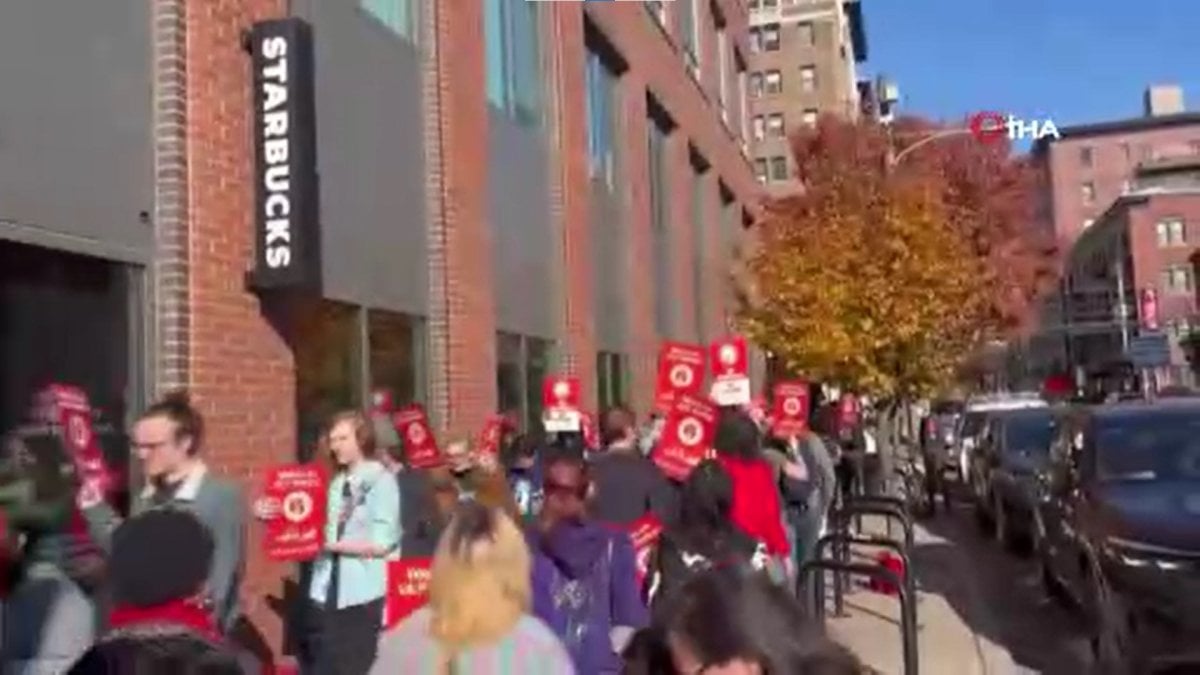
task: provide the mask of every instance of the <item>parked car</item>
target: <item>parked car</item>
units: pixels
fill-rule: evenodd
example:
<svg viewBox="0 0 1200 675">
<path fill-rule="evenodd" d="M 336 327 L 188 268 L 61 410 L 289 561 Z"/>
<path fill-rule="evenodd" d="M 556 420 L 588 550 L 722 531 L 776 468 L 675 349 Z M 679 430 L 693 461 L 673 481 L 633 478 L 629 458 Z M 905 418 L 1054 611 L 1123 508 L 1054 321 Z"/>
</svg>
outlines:
<svg viewBox="0 0 1200 675">
<path fill-rule="evenodd" d="M 948 450 L 947 463 L 956 473 L 964 486 L 970 486 L 969 457 L 978 442 L 980 434 L 984 431 L 989 412 L 1049 407 L 1048 402 L 1037 393 L 1012 393 L 976 397 L 968 400 L 953 436 L 953 444 Z"/>
<path fill-rule="evenodd" d="M 1013 550 L 1020 541 L 1028 541 L 1032 532 L 1033 515 L 1039 500 L 1039 473 L 1048 461 L 1049 449 L 1057 430 L 1057 414 L 1051 408 L 1041 407 L 990 412 L 985 425 L 985 430 L 970 460 L 970 481 L 977 519 L 982 527 L 993 531 L 998 542 Z"/>
<path fill-rule="evenodd" d="M 1093 647 L 1103 672 L 1153 672 L 1160 667 L 1189 666 L 1200 669 L 1200 400 L 1180 398 L 1148 403 L 1123 403 L 1079 409 L 1064 417 L 1050 451 L 1050 461 L 1040 476 L 1045 492 L 1035 515 L 1035 543 L 1043 581 L 1052 595 L 1072 600 L 1086 611 L 1093 627 Z"/>
</svg>

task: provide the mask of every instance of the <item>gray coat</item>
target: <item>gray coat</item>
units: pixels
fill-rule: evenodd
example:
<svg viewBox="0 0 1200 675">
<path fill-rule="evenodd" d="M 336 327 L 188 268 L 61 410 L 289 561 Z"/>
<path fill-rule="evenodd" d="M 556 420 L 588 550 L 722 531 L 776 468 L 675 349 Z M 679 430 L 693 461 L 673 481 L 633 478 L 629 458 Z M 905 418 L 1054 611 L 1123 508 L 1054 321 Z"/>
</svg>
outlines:
<svg viewBox="0 0 1200 675">
<path fill-rule="evenodd" d="M 83 591 L 55 564 L 48 562 L 36 562 L 29 566 L 22 579 L 4 602 L 3 611 L 4 638 L 2 656 L 4 675 L 58 675 L 66 672 L 91 645 L 96 633 L 95 607 Z"/>
<path fill-rule="evenodd" d="M 240 490 L 234 483 L 211 474 L 205 469 L 186 479 L 173 498 L 163 504 L 155 503 L 153 489 L 144 490 L 135 500 L 132 509 L 134 514 L 155 508 L 179 508 L 191 512 L 208 528 L 214 539 L 214 557 L 208 580 L 208 589 L 213 602 L 215 618 L 219 627 L 226 632 L 232 629 L 240 614 L 239 593 L 245 567 L 245 511 L 244 500 Z M 122 521 L 106 504 L 85 510 L 85 515 L 94 538 L 106 551 L 110 550 L 112 533 Z"/>
</svg>

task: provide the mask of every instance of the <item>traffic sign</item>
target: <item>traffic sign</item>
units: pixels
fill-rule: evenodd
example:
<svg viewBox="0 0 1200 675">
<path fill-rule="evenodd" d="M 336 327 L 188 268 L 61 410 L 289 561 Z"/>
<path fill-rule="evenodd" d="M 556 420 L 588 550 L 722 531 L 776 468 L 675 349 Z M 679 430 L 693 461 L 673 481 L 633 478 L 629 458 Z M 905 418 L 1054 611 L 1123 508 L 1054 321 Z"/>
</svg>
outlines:
<svg viewBox="0 0 1200 675">
<path fill-rule="evenodd" d="M 1139 335 L 1131 339 L 1127 354 L 1130 361 L 1135 368 L 1154 368 L 1170 365 L 1170 345 L 1166 334 L 1157 332 Z"/>
</svg>

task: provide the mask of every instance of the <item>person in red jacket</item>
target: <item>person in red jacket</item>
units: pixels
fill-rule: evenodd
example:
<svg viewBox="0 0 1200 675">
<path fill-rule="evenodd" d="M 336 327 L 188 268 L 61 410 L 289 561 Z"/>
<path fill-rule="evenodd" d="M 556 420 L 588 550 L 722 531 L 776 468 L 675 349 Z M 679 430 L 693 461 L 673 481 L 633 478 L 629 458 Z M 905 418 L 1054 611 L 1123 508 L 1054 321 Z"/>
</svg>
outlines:
<svg viewBox="0 0 1200 675">
<path fill-rule="evenodd" d="M 732 521 L 747 534 L 765 543 L 770 554 L 785 561 L 790 559 L 790 546 L 785 529 L 780 497 L 771 466 L 762 454 L 760 432 L 757 424 L 746 412 L 734 409 L 724 409 L 719 419 L 714 444 L 718 460 L 732 479 L 733 487 Z"/>
</svg>

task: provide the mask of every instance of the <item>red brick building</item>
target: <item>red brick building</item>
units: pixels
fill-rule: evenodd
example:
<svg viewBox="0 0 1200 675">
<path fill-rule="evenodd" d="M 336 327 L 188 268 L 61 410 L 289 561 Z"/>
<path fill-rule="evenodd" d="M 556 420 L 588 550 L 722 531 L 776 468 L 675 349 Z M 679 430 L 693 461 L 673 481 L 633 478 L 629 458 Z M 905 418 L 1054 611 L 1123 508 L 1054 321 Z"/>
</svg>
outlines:
<svg viewBox="0 0 1200 675">
<path fill-rule="evenodd" d="M 0 157 L 1 347 L 5 366 L 0 423 L 11 424 L 36 382 L 61 378 L 83 384 L 118 427 L 158 391 L 187 386 L 208 418 L 208 459 L 217 470 L 253 485 L 262 467 L 303 455 L 321 421 L 337 408 L 361 406 L 372 389 L 389 388 L 399 402 L 421 401 L 443 434 L 473 433 L 495 409 L 516 409 L 528 422 L 539 418 L 541 378 L 558 370 L 579 375 L 588 407 L 626 400 L 645 411 L 652 398 L 655 352 L 661 338 L 704 342 L 725 333 L 731 305 L 726 283 L 729 254 L 756 207 L 759 191 L 745 153 L 746 5 L 740 0 L 615 3 L 377 0 L 149 0 L 116 9 L 94 2 L 65 28 L 49 8 L 19 12 L 0 7 L 0 57 L 17 65 L 0 75 L 0 138 L 11 144 Z M 312 156 L 310 195 L 295 174 L 290 196 L 320 200 L 308 233 L 296 214 L 294 245 L 321 253 L 302 274 L 318 281 L 320 290 L 257 291 L 247 273 L 263 266 L 262 211 L 273 187 L 257 153 L 268 107 L 259 108 L 268 75 L 248 31 L 258 22 L 290 14 L 312 26 L 312 67 L 293 65 L 286 95 L 303 99 L 311 87 L 315 124 L 297 111 L 291 131 L 309 134 Z M 281 623 L 266 598 L 280 595 L 285 568 L 253 554 L 243 596 L 252 620 L 278 649 Z M 38 41 L 64 42 L 55 58 L 27 59 Z"/>
<path fill-rule="evenodd" d="M 1200 154 L 1200 113 L 1185 112 L 1181 93 L 1177 87 L 1158 86 L 1147 89 L 1143 117 L 1059 128 L 1061 139 L 1042 139 L 1033 149 L 1033 156 L 1045 169 L 1050 182 L 1039 206 L 1041 223 L 1055 236 L 1065 257 L 1079 237 L 1113 206 L 1115 201 L 1132 190 L 1139 166 L 1150 164 L 1161 158 Z M 1061 294 L 1047 299 L 1039 332 L 1030 339 L 1031 368 L 1043 376 L 1066 369 L 1068 362 Z"/>
</svg>

